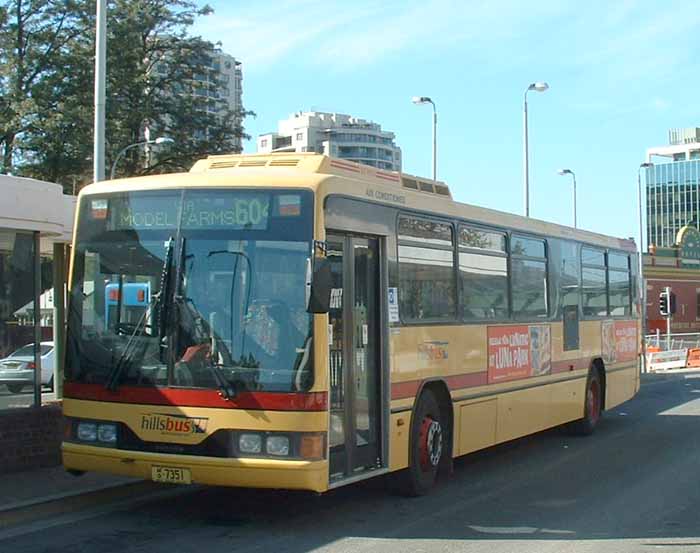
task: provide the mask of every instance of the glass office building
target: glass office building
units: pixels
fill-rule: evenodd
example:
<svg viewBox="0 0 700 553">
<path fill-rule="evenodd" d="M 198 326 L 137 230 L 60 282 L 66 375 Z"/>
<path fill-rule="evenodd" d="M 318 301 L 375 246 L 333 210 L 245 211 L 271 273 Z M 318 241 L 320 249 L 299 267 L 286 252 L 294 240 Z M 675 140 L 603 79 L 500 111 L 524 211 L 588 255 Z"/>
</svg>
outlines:
<svg viewBox="0 0 700 553">
<path fill-rule="evenodd" d="M 659 247 L 671 247 L 675 244 L 678 231 L 683 227 L 690 224 L 698 228 L 700 224 L 700 127 L 676 128 L 668 130 L 669 145 L 649 148 L 646 155 L 646 160 L 654 165 L 645 169 L 647 230 L 647 244 Z"/>
<path fill-rule="evenodd" d="M 696 228 L 700 228 L 700 158 L 690 160 L 678 161 L 656 164 L 646 170 L 647 212 L 647 243 L 659 247 L 670 247 L 674 245 L 678 231 L 686 225 L 693 224 Z"/>
</svg>

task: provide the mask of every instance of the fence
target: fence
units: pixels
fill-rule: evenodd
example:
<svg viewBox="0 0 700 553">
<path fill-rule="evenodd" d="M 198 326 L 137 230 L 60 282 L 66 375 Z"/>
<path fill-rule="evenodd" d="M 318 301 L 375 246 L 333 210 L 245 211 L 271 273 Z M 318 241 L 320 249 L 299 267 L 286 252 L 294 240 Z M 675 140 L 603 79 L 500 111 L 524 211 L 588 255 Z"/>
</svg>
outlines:
<svg viewBox="0 0 700 553">
<path fill-rule="evenodd" d="M 646 368 L 650 371 L 654 371 L 688 367 L 695 368 L 700 367 L 700 333 L 682 333 L 666 335 L 662 335 L 658 332 L 653 335 L 645 335 L 646 361 Z"/>
<path fill-rule="evenodd" d="M 650 348 L 659 348 L 655 351 L 674 351 L 684 349 L 689 349 L 700 348 L 700 333 L 682 333 L 667 335 L 663 335 L 658 332 L 655 334 L 645 336 L 645 342 L 647 350 Z"/>
</svg>

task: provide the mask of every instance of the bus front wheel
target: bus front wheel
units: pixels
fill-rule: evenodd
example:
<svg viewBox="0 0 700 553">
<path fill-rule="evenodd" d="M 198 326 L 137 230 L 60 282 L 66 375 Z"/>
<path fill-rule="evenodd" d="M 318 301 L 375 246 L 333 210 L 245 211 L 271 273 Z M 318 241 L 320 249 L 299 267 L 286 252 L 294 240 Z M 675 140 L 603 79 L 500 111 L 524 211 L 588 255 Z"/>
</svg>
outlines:
<svg viewBox="0 0 700 553">
<path fill-rule="evenodd" d="M 441 412 L 439 404 L 431 390 L 424 390 L 420 397 L 412 420 L 409 456 L 409 467 L 400 473 L 399 491 L 406 495 L 413 496 L 425 495 L 431 490 L 435 483 L 442 457 L 448 450 L 445 437 L 449 435 L 445 428 L 446 420 Z"/>
</svg>

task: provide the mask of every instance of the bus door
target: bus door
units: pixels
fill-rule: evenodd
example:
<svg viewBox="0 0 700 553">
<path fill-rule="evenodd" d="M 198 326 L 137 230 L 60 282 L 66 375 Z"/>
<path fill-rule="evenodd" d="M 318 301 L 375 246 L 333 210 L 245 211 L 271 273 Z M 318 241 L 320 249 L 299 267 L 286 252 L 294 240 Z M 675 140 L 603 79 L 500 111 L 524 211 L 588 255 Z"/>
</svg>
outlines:
<svg viewBox="0 0 700 553">
<path fill-rule="evenodd" d="M 331 400 L 329 437 L 330 445 L 330 484 L 382 467 L 381 410 L 380 285 L 379 239 L 345 235 L 330 235 L 327 239 L 329 260 L 332 268 L 333 282 L 329 318 L 330 395 Z"/>
</svg>

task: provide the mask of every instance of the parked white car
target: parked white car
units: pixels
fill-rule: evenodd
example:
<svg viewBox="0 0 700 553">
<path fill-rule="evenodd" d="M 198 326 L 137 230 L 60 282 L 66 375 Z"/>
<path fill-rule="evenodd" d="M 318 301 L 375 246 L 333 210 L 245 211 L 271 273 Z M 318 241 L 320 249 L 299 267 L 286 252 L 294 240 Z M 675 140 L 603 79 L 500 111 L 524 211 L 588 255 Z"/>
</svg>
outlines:
<svg viewBox="0 0 700 553">
<path fill-rule="evenodd" d="M 16 394 L 21 392 L 26 387 L 33 385 L 35 368 L 34 359 L 34 342 L 20 348 L 5 358 L 0 360 L 0 385 L 5 384 L 10 392 Z M 41 342 L 41 381 L 43 385 L 53 389 L 54 357 L 54 342 Z"/>
</svg>

